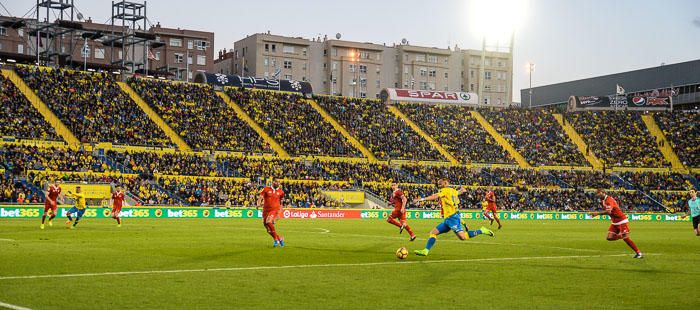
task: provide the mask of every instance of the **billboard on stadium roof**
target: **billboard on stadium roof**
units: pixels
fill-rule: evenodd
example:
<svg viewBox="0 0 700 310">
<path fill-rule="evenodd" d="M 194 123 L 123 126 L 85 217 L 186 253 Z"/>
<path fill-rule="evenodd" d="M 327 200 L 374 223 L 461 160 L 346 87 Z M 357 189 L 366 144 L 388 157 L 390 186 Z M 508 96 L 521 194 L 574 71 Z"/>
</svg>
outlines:
<svg viewBox="0 0 700 310">
<path fill-rule="evenodd" d="M 387 88 L 382 91 L 380 97 L 386 102 L 390 101 L 405 102 L 441 103 L 442 104 L 468 105 L 473 106 L 497 106 L 493 104 L 480 104 L 478 95 L 474 93 L 464 92 L 442 91 L 416 90 L 391 88 Z"/>
</svg>

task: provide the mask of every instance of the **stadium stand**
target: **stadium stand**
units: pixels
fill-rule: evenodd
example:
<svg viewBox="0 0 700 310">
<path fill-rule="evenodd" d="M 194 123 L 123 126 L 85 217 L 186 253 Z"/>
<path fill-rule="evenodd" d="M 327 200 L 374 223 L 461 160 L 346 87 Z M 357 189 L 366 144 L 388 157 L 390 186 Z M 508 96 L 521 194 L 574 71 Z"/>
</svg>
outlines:
<svg viewBox="0 0 700 310">
<path fill-rule="evenodd" d="M 437 150 L 394 115 L 389 112 L 385 104 L 378 100 L 324 96 L 317 96 L 313 98 L 348 130 L 351 134 L 359 139 L 377 158 L 382 160 L 393 159 L 439 161 L 445 160 Z"/>
<path fill-rule="evenodd" d="M 508 154 L 471 116 L 467 107 L 417 104 L 413 103 L 400 103 L 396 106 L 451 153 L 458 158 L 460 162 L 467 164 L 474 163 L 500 163 L 515 164 L 514 160 Z"/>
<path fill-rule="evenodd" d="M 291 155 L 320 155 L 357 157 L 362 155 L 312 107 L 305 100 L 300 94 L 280 93 L 269 91 L 241 90 L 233 88 L 226 88 L 227 93 L 232 100 L 238 104 Z"/>
<path fill-rule="evenodd" d="M 32 146 L 4 145 L 0 145 L 0 162 L 7 170 L 17 174 L 23 173 L 27 170 L 75 171 L 80 171 L 84 172 L 88 171 L 99 172 L 109 171 L 113 169 L 99 158 L 91 153 L 81 150 L 66 149 L 53 147 L 47 148 Z"/>
<path fill-rule="evenodd" d="M 641 120 L 639 113 L 623 111 L 593 111 L 589 112 L 576 112 L 567 114 L 567 118 L 571 120 L 576 130 L 583 136 L 591 151 L 595 153 L 597 157 L 603 160 L 608 168 L 617 167 L 666 167 L 670 164 L 665 161 L 663 156 L 656 146 L 656 143 Z"/>
<path fill-rule="evenodd" d="M 118 86 L 116 81 L 111 75 L 104 73 L 95 73 L 57 69 L 41 69 L 37 67 L 20 66 L 15 70 L 59 118 L 78 138 L 83 143 L 88 142 L 92 143 L 107 142 L 124 145 L 172 146 L 171 141 Z"/>
<path fill-rule="evenodd" d="M 541 110 L 508 109 L 500 111 L 481 111 L 484 116 L 516 149 L 533 166 L 587 166 L 586 160 L 562 129 L 549 111 Z"/>
<path fill-rule="evenodd" d="M 271 153 L 269 146 L 265 145 L 259 135 L 242 121 L 237 116 L 214 92 L 210 86 L 197 84 L 180 83 L 138 78 L 129 78 L 129 85 L 186 141 L 189 146 L 196 150 L 215 150 L 262 153 Z"/>
<path fill-rule="evenodd" d="M 655 113 L 654 118 L 666 137 L 670 141 L 675 152 L 686 167 L 700 167 L 700 144 L 697 142 L 700 141 L 700 113 L 693 111 L 687 112 L 680 111 L 672 113 Z"/>
<path fill-rule="evenodd" d="M 15 86 L 12 82 L 2 75 L 0 75 L 0 124 L 0 136 L 12 136 L 19 139 L 51 140 L 56 141 L 62 140 L 51 125 L 47 123 L 35 108 L 30 104 L 26 98 Z"/>
</svg>

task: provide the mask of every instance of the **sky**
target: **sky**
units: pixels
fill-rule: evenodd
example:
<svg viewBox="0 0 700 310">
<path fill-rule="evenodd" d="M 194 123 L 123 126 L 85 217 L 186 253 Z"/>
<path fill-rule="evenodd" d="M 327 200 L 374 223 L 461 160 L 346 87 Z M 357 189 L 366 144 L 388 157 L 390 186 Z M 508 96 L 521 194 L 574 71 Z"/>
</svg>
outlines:
<svg viewBox="0 0 700 310">
<path fill-rule="evenodd" d="M 263 1 L 185 0 L 147 0 L 148 18 L 151 24 L 158 22 L 165 27 L 194 29 L 215 32 L 215 50 L 233 48 L 233 43 L 249 34 L 269 31 L 279 35 L 310 38 L 327 35 L 331 38 L 341 32 L 343 40 L 392 44 L 406 38 L 411 45 L 427 46 L 444 48 L 457 45 L 461 48 L 480 49 L 482 38 L 488 34 L 487 45 L 508 45 L 508 40 L 483 30 L 495 28 L 514 28 L 514 101 L 520 101 L 520 89 L 529 87 L 528 62 L 536 64 L 532 79 L 532 87 L 680 62 L 700 59 L 700 0 L 668 0 L 664 1 L 628 0 L 496 0 L 495 13 L 504 17 L 488 19 L 495 10 L 483 3 L 494 3 L 494 0 L 388 0 L 318 1 L 302 0 L 292 1 L 270 0 Z M 73 0 L 77 9 L 95 22 L 108 22 L 111 14 L 111 0 Z M 31 10 L 36 1 L 22 0 L 1 0 L 0 14 L 21 16 Z"/>
</svg>

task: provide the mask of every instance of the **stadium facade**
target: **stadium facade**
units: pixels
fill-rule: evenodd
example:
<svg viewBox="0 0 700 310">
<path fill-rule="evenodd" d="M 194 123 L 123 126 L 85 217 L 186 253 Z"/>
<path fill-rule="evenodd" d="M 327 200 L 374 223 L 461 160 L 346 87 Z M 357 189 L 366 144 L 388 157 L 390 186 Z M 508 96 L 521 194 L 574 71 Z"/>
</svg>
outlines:
<svg viewBox="0 0 700 310">
<path fill-rule="evenodd" d="M 391 45 L 349 41 L 320 37 L 311 39 L 281 36 L 267 33 L 257 33 L 235 42 L 233 50 L 219 52 L 219 56 L 215 63 L 215 73 L 262 77 L 276 77 L 282 79 L 308 81 L 313 85 L 315 93 L 377 98 L 383 88 L 402 88 L 418 90 L 461 91 L 478 93 L 483 103 L 498 105 L 509 105 L 512 101 L 512 52 L 489 48 L 484 53 L 484 69 L 481 73 L 482 50 L 461 49 L 457 46 L 444 48 L 413 46 L 407 41 Z M 478 79 L 483 74 L 483 80 Z M 483 88 L 479 87 L 481 81 Z"/>
<path fill-rule="evenodd" d="M 571 96 L 606 96 L 615 94 L 617 85 L 621 86 L 627 94 L 634 93 L 654 95 L 672 94 L 674 106 L 680 106 L 693 107 L 700 103 L 700 60 L 684 62 L 601 76 L 566 82 L 542 86 L 532 88 L 532 104 L 530 100 L 529 88 L 521 89 L 521 97 L 522 107 L 536 107 L 566 104 Z"/>
</svg>

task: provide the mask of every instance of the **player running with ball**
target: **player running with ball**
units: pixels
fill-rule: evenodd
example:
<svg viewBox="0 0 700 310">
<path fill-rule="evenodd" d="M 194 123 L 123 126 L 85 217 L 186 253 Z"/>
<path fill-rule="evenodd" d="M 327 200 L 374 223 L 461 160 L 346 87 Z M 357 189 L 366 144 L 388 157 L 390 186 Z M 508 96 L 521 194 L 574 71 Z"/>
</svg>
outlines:
<svg viewBox="0 0 700 310">
<path fill-rule="evenodd" d="M 635 243 L 629 238 L 629 221 L 627 217 L 623 212 L 614 198 L 606 194 L 605 190 L 601 189 L 597 189 L 596 195 L 601 201 L 602 206 L 604 207 L 604 211 L 589 213 L 593 216 L 604 215 L 609 215 L 612 222 L 608 230 L 607 241 L 613 241 L 621 239 L 625 241 L 629 247 L 635 251 L 635 255 L 634 258 L 643 258 L 643 254 L 637 247 Z"/>
<path fill-rule="evenodd" d="M 466 225 L 462 229 L 461 217 L 457 208 L 459 204 L 459 195 L 467 191 L 464 189 L 456 190 L 450 187 L 448 179 L 441 179 L 438 181 L 439 191 L 437 193 L 425 198 L 417 198 L 413 201 L 417 203 L 423 201 L 440 200 L 444 221 L 431 230 L 425 249 L 413 251 L 415 254 L 421 256 L 427 256 L 434 245 L 439 234 L 445 233 L 451 230 L 455 233 L 460 240 L 466 240 L 477 236 L 481 234 L 485 234 L 493 237 L 494 233 L 490 230 L 482 226 L 479 230 L 469 231 Z"/>
</svg>

